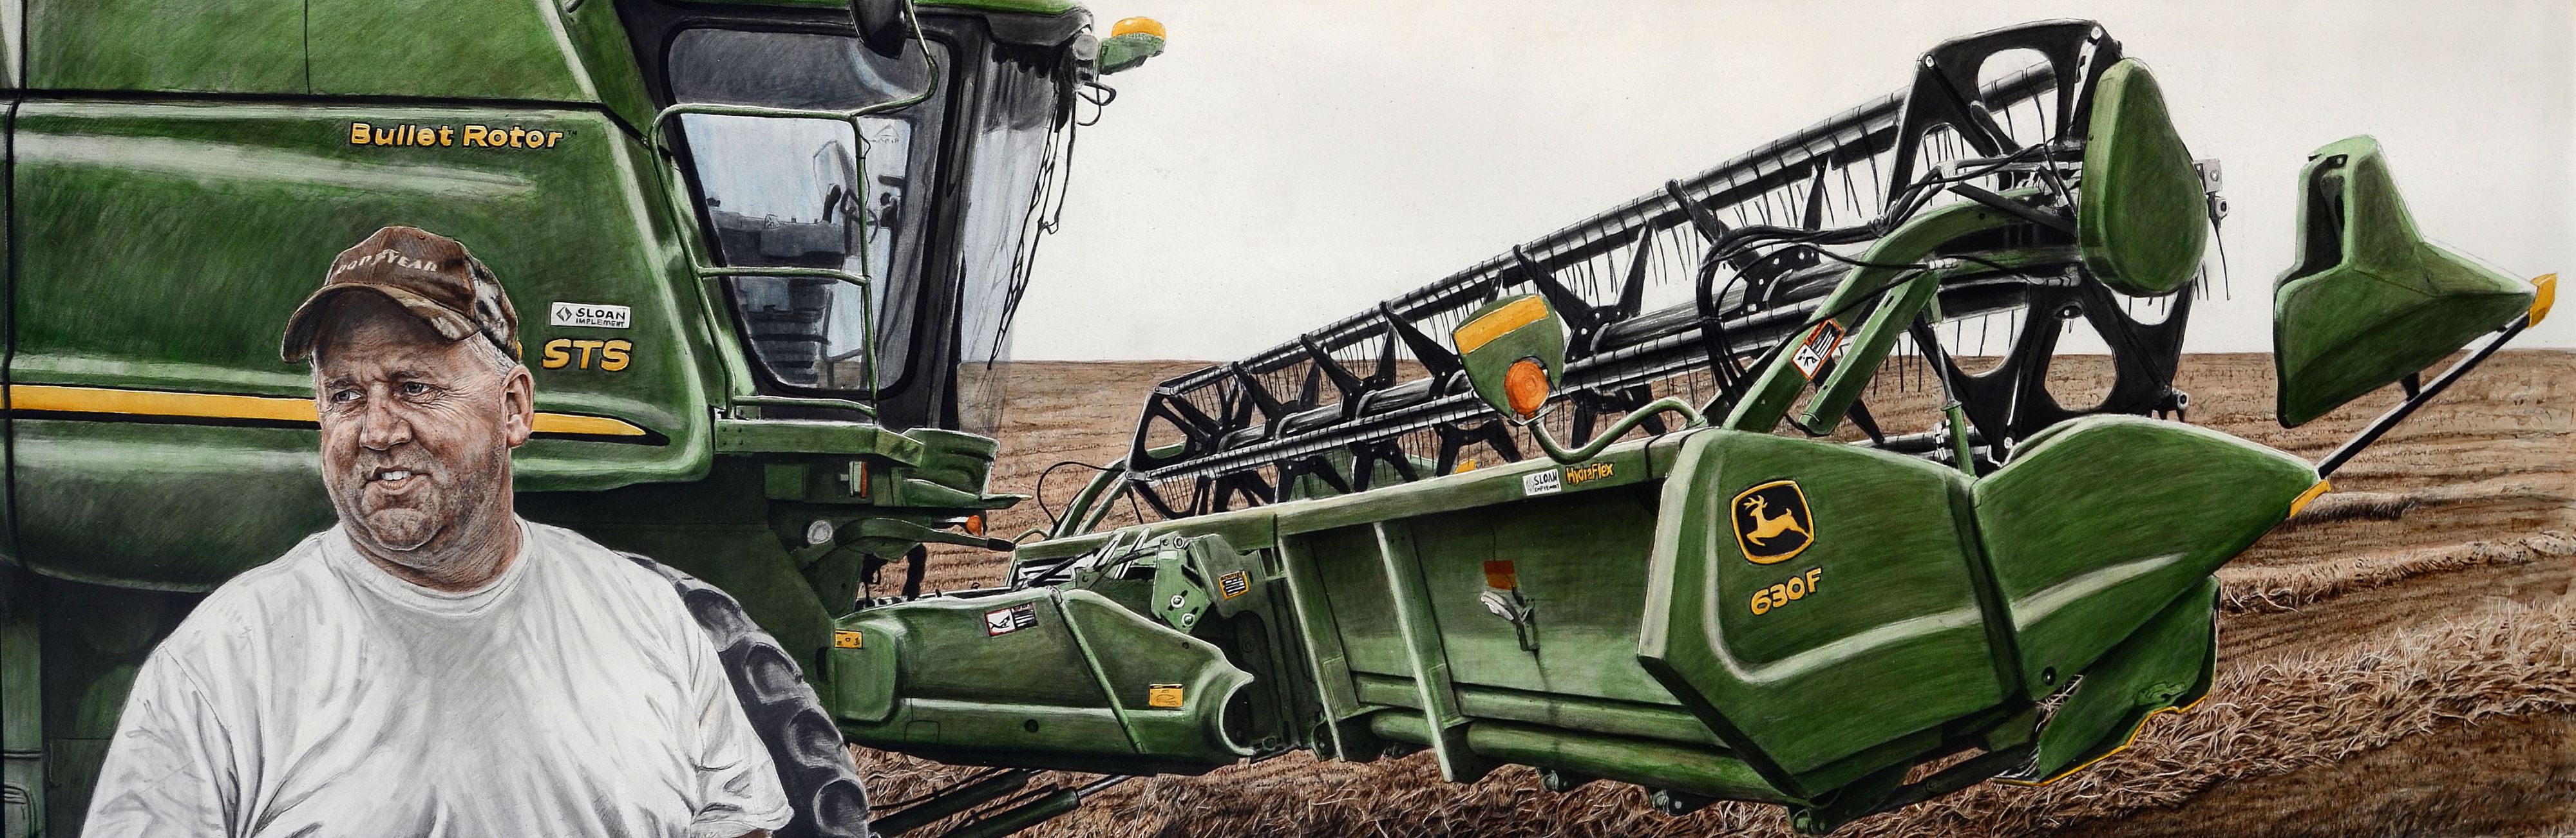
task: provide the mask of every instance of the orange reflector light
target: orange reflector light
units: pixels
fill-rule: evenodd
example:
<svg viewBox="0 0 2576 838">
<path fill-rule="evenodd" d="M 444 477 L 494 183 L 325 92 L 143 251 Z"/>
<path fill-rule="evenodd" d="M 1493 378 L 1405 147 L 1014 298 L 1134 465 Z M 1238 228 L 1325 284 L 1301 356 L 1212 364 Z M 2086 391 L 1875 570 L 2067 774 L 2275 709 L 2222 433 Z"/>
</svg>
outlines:
<svg viewBox="0 0 2576 838">
<path fill-rule="evenodd" d="M 2536 278 L 2533 282 L 2535 289 L 2535 296 L 2530 311 L 2527 326 L 2536 326 L 2547 316 L 2554 300 L 2554 293 L 2557 277 L 2553 273 Z"/>
<path fill-rule="evenodd" d="M 1536 360 L 1525 358 L 1516 362 L 1507 370 L 1504 387 L 1511 409 L 1522 419 L 1534 418 L 1550 396 L 1548 379 L 1544 370 Z"/>
<path fill-rule="evenodd" d="M 1121 19 L 1112 25 L 1111 37 L 1129 34 L 1139 33 L 1148 34 L 1158 38 L 1167 38 L 1165 26 L 1155 19 L 1140 16 Z"/>
<path fill-rule="evenodd" d="M 1503 590 L 1512 590 L 1517 588 L 1516 570 L 1513 562 L 1508 560 L 1489 560 L 1482 563 L 1488 587 Z"/>
<path fill-rule="evenodd" d="M 967 533 L 974 536 L 981 537 L 985 534 L 986 528 L 985 518 L 981 513 L 965 518 L 964 528 Z"/>
</svg>

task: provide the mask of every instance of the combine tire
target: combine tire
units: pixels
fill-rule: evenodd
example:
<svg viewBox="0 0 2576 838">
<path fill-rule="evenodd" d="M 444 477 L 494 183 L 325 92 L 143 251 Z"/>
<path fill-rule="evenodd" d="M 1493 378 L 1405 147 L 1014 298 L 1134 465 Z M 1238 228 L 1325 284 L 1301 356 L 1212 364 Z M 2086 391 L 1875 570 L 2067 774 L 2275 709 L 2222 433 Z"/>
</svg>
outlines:
<svg viewBox="0 0 2576 838">
<path fill-rule="evenodd" d="M 774 838 L 869 838 L 867 801 L 843 739 L 793 659 L 770 636 L 751 621 L 730 595 L 693 577 L 640 556 L 624 555 L 669 580 L 696 621 L 711 637 L 738 701 L 767 746 L 795 815 L 789 824 L 773 832 Z"/>
</svg>

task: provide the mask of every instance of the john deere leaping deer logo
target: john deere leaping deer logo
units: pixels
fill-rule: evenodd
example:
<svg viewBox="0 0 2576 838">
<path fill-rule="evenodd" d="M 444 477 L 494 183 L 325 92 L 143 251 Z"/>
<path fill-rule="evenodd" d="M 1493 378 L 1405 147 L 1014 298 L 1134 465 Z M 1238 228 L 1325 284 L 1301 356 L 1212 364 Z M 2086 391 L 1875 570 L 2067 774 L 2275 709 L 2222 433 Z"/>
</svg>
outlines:
<svg viewBox="0 0 2576 838">
<path fill-rule="evenodd" d="M 1803 493 L 1793 480 L 1779 480 L 1755 486 L 1737 495 L 1731 503 L 1731 516 L 1738 545 L 1747 559 L 1756 564 L 1770 564 L 1785 561 L 1802 551 L 1814 541 L 1814 523 Z"/>
</svg>

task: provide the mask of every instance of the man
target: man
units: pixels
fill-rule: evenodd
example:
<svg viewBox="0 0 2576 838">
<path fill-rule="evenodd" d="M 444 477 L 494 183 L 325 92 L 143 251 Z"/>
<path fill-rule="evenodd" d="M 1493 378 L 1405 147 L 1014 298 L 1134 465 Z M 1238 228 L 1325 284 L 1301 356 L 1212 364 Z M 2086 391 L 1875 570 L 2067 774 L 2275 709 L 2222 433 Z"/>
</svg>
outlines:
<svg viewBox="0 0 2576 838">
<path fill-rule="evenodd" d="M 533 379 L 520 363 L 516 315 L 495 277 L 458 242 L 410 227 L 387 227 L 336 257 L 324 283 L 290 318 L 282 352 L 288 361 L 312 360 L 324 483 L 341 520 L 274 562 L 231 579 L 204 601 L 140 669 L 87 817 L 89 836 L 763 836 L 792 817 L 767 751 L 734 697 L 710 639 L 659 575 L 568 530 L 524 522 L 514 515 L 510 452 L 531 436 Z"/>
</svg>

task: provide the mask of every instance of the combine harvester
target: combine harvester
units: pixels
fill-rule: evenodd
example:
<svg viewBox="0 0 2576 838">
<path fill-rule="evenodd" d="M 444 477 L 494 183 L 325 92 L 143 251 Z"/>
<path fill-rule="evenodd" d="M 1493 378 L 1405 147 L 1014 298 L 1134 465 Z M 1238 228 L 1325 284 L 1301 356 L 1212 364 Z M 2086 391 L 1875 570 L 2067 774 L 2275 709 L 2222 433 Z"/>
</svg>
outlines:
<svg viewBox="0 0 2576 838">
<path fill-rule="evenodd" d="M 1100 80 L 1161 52 L 1159 24 L 1123 20 L 1103 38 L 1070 0 L 449 1 L 422 3 L 31 3 L 1 23 L 9 185 L 0 624 L 0 837 L 75 834 L 137 666 L 207 592 L 336 519 L 319 486 L 311 379 L 276 355 L 281 325 L 336 251 L 391 222 L 464 240 L 516 298 L 538 384 L 535 439 L 514 456 L 520 513 L 662 561 L 709 632 L 798 809 L 781 837 L 911 835 L 963 814 L 948 836 L 1002 835 L 1060 814 L 1124 776 L 1197 772 L 1301 749 L 1352 761 L 1429 747 L 1451 780 L 1525 763 L 1560 790 L 1597 778 L 1644 785 L 1667 813 L 1726 798 L 1778 803 L 1814 831 L 1996 776 L 2044 782 L 2119 746 L 2149 712 L 2187 704 L 2209 684 L 2212 571 L 2325 487 L 2321 476 L 2546 310 L 2546 294 L 2420 241 L 2368 139 L 2327 146 L 2306 175 L 2303 253 L 2277 292 L 2283 420 L 2298 423 L 2396 381 L 2406 404 L 2321 465 L 2143 414 L 2184 409 L 2171 375 L 2217 203 L 2214 172 L 2187 156 L 2149 76 L 2091 23 L 2039 23 L 1947 43 L 1923 58 L 1914 86 L 1268 353 L 1168 383 L 1150 401 L 1135 450 L 1035 544 L 988 538 L 982 516 L 1023 499 L 992 492 L 994 380 L 1036 242 L 1060 208 L 1073 132 L 1114 94 Z M 997 769 L 891 811 L 870 811 L 844 742 Z M 2101 334 L 2117 370 L 2098 406 L 2064 405 L 2047 386 L 2057 325 L 2079 319 Z M 1007 588 L 919 596 L 930 543 L 1017 551 Z M 1927 374 L 1950 405 L 1909 434 L 1881 433 L 1904 412 L 1869 384 L 1902 367 Z M 1993 317 L 2025 325 L 1994 369 L 1971 374 L 1941 338 Z M 1123 495 L 1167 520 L 1092 534 Z M 2467 361 L 2418 388 L 2416 372 L 2501 326 Z M 1040 768 L 1108 774 L 1083 787 L 1031 786 Z M 914 588 L 878 599 L 879 571 L 900 561 Z M 1909 785 L 1908 768 L 1967 751 L 1973 757 Z"/>
<path fill-rule="evenodd" d="M 2300 255 L 2274 288 L 2280 421 L 2294 426 L 2393 383 L 2404 402 L 2319 463 L 2175 421 L 2190 404 L 2172 377 L 2223 202 L 2215 164 L 2190 157 L 2151 73 L 2091 22 L 2057 20 L 1955 39 L 1921 57 L 1912 86 L 1265 352 L 1167 381 L 1148 398 L 1130 455 L 1088 486 L 1041 541 L 1018 549 L 1007 588 L 869 605 L 839 623 L 851 647 L 831 653 L 841 727 L 861 744 L 953 762 L 1008 767 L 954 791 L 940 814 L 1012 793 L 1037 767 L 1124 775 L 1195 772 L 1298 750 L 1359 762 L 1428 748 L 1446 780 L 1471 783 L 1501 765 L 1532 765 L 1552 791 L 1602 779 L 1637 784 L 1669 815 L 1725 799 L 1779 804 L 1812 833 L 1990 780 L 2044 785 L 2122 748 L 2151 714 L 2190 707 L 2212 684 L 2218 568 L 2326 490 L 2335 468 L 2547 312 L 2552 278 L 2527 284 L 2425 241 L 2404 208 L 2376 142 L 2362 136 L 2321 147 L 2303 172 Z M 2066 398 L 2057 338 L 2080 324 L 2099 334 L 2112 370 L 2091 399 Z M 1870 385 L 1909 374 L 1939 393 L 1918 433 L 1891 434 Z M 1085 790 L 1062 788 L 974 822 L 989 835 L 1070 808 Z M 2013 332 L 1999 359 L 1960 358 L 1953 343 L 1991 323 Z M 1091 534 L 1126 494 L 1166 519 Z M 2469 356 L 2427 383 L 2419 372 L 2489 334 Z"/>
</svg>

